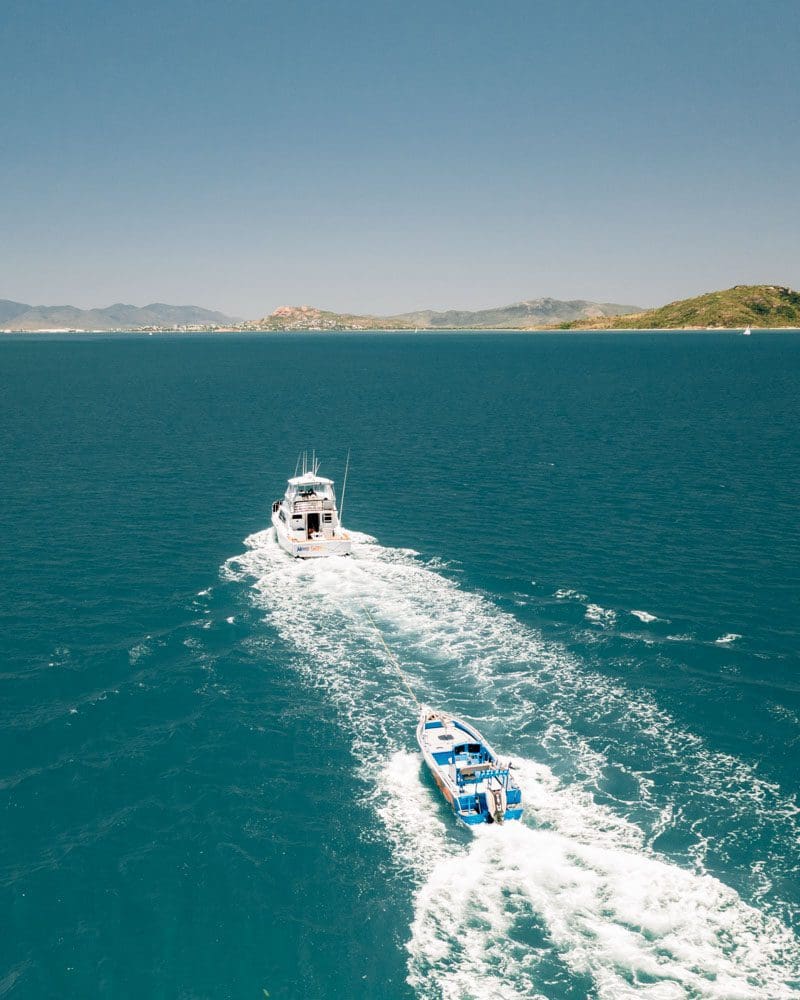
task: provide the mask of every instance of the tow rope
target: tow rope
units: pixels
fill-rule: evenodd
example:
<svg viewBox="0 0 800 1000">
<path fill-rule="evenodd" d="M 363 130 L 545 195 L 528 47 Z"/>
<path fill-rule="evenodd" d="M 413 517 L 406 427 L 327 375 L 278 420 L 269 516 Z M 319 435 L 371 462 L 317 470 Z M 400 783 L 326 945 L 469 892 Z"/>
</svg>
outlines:
<svg viewBox="0 0 800 1000">
<path fill-rule="evenodd" d="M 361 607 L 372 626 L 380 641 L 383 646 L 389 660 L 396 670 L 404 686 L 418 709 L 420 710 L 421 706 L 407 678 L 401 669 L 399 661 L 388 645 L 381 630 L 375 621 L 374 617 L 366 606 L 362 604 Z"/>
</svg>

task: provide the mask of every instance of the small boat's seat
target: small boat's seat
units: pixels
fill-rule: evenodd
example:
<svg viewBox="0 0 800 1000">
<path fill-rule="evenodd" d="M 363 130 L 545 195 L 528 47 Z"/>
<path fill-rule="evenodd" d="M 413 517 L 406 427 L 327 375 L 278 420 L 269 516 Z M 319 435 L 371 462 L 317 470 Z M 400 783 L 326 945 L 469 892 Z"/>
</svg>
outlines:
<svg viewBox="0 0 800 1000">
<path fill-rule="evenodd" d="M 489 762 L 479 763 L 468 765 L 460 768 L 459 770 L 462 776 L 469 777 L 484 771 L 495 769 L 495 764 L 490 761 Z"/>
</svg>

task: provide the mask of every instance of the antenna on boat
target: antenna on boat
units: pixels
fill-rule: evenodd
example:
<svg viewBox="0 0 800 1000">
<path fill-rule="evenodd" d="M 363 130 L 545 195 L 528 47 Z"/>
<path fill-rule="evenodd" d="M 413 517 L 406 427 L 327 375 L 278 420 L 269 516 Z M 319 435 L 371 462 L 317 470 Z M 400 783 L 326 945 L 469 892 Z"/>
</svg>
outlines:
<svg viewBox="0 0 800 1000">
<path fill-rule="evenodd" d="M 298 456 L 295 469 L 294 475 L 295 479 L 297 477 L 301 459 L 302 455 L 302 451 L 301 453 L 298 453 Z"/>
<path fill-rule="evenodd" d="M 339 510 L 339 523 L 342 524 L 345 495 L 349 468 L 350 454 L 350 449 L 348 448 L 345 473 L 344 478 L 340 505 Z"/>
</svg>

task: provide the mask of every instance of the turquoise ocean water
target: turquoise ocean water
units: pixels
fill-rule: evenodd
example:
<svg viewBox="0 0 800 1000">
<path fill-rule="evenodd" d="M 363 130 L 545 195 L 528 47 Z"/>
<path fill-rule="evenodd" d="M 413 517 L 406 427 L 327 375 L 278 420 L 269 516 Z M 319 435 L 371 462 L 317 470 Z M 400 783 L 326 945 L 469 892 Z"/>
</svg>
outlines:
<svg viewBox="0 0 800 1000">
<path fill-rule="evenodd" d="M 798 539 L 800 337 L 793 334 L 289 335 L 240 337 L 5 337 L 0 340 L 0 712 L 0 996 L 15 998 L 373 998 L 648 998 L 782 998 L 800 996 L 800 813 L 800 543 Z M 363 610 L 371 612 L 423 700 L 471 718 L 517 766 L 527 805 L 524 823 L 470 833 L 457 828 L 421 767 L 414 740 L 415 713 Z M 301 449 L 315 447 L 340 487 L 346 450 L 353 448 L 344 519 L 358 538 L 353 558 L 301 563 L 284 556 L 268 532 L 270 502 L 281 493 Z"/>
</svg>

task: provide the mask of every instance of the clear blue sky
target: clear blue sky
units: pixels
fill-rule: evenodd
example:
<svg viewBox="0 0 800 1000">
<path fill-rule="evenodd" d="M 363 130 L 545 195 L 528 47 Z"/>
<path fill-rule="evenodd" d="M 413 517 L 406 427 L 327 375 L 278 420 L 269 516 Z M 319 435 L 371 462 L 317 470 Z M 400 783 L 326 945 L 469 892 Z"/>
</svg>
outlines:
<svg viewBox="0 0 800 1000">
<path fill-rule="evenodd" d="M 0 297 L 45 304 L 105 305 L 114 301 L 194 303 L 246 316 L 261 315 L 284 303 L 384 312 L 424 307 L 484 307 L 544 295 L 649 305 L 742 282 L 800 283 L 800 0 L 668 0 L 550 0 L 385 2 L 282 0 L 4 0 L 0 7 L 2 86 L 0 90 Z"/>
</svg>

